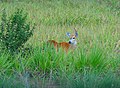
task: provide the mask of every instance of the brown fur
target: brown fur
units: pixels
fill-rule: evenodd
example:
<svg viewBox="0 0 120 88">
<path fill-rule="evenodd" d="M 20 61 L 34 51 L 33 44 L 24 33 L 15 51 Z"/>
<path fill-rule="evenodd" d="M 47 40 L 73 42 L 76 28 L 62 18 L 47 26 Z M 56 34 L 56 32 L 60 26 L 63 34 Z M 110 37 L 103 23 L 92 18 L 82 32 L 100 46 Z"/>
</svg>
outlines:
<svg viewBox="0 0 120 88">
<path fill-rule="evenodd" d="M 70 44 L 66 42 L 63 42 L 59 43 L 54 40 L 48 40 L 48 43 L 53 44 L 57 51 L 59 51 L 57 50 L 61 47 L 64 51 L 68 52 L 69 47 L 70 49 Z"/>
<path fill-rule="evenodd" d="M 75 34 L 73 35 L 71 35 L 68 31 L 67 36 L 70 38 L 69 43 L 67 42 L 63 42 L 59 43 L 54 40 L 48 40 L 48 42 L 50 45 L 54 45 L 54 46 L 56 49 L 57 52 L 59 48 L 61 48 L 65 51 L 68 52 L 69 48 L 70 49 L 74 50 L 76 47 L 76 45 L 77 41 L 76 43 L 75 39 L 78 35 L 78 34 L 75 28 L 74 27 Z M 72 40 L 72 44 L 70 40 L 72 39 L 74 39 L 74 41 Z M 74 45 L 74 43 L 75 43 L 75 44 Z"/>
</svg>

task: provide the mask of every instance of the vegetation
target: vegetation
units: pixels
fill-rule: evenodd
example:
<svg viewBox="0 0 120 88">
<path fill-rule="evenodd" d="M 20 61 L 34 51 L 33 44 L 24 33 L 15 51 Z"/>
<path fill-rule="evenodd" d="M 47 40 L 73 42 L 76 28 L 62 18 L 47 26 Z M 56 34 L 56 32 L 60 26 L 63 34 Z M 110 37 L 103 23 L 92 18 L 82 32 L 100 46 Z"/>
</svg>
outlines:
<svg viewBox="0 0 120 88">
<path fill-rule="evenodd" d="M 120 18 L 119 0 L 35 0 L 37 1 L 31 0 L 24 0 L 16 1 L 18 0 L 3 1 L 0 4 L 0 10 L 2 13 L 5 8 L 6 10 L 6 15 L 3 16 L 1 12 L 0 15 L 1 18 L 5 16 L 11 16 L 6 18 L 10 19 L 10 23 L 15 17 L 19 19 L 25 18 L 24 20 L 14 22 L 22 26 L 15 28 L 19 30 L 24 30 L 20 34 L 20 39 L 16 39 L 16 41 L 20 41 L 19 44 L 12 43 L 12 46 L 19 47 L 23 44 L 26 46 L 29 44 L 33 48 L 31 54 L 27 54 L 23 57 L 21 52 L 14 54 L 14 58 L 9 52 L 5 50 L 0 53 L 0 87 L 14 88 L 13 87 L 17 88 L 21 87 L 22 88 L 26 87 L 27 88 L 43 88 L 47 87 L 62 88 L 120 88 L 120 79 L 119 75 L 120 75 L 119 69 L 120 63 L 120 54 L 114 50 L 116 44 L 120 39 L 120 32 L 119 28 Z M 60 42 L 63 41 L 69 41 L 65 35 L 67 31 L 74 32 L 71 30 L 74 26 L 77 30 L 79 34 L 77 40 L 78 42 L 76 50 L 72 53 L 65 54 L 61 49 L 58 53 L 51 47 L 47 47 L 46 40 L 53 39 Z M 30 26 L 34 31 L 32 37 L 31 31 L 27 32 L 31 34 L 26 37 L 21 35 L 28 29 L 30 30 Z M 36 24 L 35 29 L 28 22 L 32 22 Z M 9 43 L 14 41 L 8 37 L 5 41 L 10 40 Z M 26 19 L 26 15 L 22 11 L 28 12 Z M 10 29 L 6 24 L 6 29 Z M 1 19 L 0 22 L 2 23 L 4 19 Z M 16 10 L 19 9 L 24 8 L 23 10 Z M 9 19 L 5 22 L 9 23 Z M 12 33 L 18 34 L 16 31 Z M 0 46 L 3 47 L 3 42 Z M 15 27 L 11 27 L 11 30 Z M 28 38 L 25 41 L 24 38 Z M 15 49 L 13 47 L 11 49 Z M 3 33 L 0 34 L 3 35 Z"/>
<path fill-rule="evenodd" d="M 2 16 L 2 20 L 0 30 L 0 40 L 3 47 L 4 49 L 5 47 L 8 51 L 12 52 L 16 52 L 18 49 L 23 47 L 26 42 L 33 33 L 32 30 L 33 32 L 34 26 L 31 30 L 30 26 L 30 22 L 29 24 L 27 23 L 26 22 L 27 15 L 25 14 L 23 17 L 24 12 L 23 14 L 23 11 L 18 9 L 8 20 L 6 17 L 6 12 L 4 11 Z"/>
</svg>

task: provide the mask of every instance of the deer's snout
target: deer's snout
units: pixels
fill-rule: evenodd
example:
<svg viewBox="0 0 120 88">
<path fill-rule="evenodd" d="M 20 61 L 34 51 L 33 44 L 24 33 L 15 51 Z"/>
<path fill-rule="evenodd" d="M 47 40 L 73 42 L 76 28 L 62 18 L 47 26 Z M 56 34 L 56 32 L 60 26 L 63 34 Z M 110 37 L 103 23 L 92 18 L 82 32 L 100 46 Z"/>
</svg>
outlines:
<svg viewBox="0 0 120 88">
<path fill-rule="evenodd" d="M 69 44 L 71 44 L 71 41 L 69 41 Z"/>
</svg>

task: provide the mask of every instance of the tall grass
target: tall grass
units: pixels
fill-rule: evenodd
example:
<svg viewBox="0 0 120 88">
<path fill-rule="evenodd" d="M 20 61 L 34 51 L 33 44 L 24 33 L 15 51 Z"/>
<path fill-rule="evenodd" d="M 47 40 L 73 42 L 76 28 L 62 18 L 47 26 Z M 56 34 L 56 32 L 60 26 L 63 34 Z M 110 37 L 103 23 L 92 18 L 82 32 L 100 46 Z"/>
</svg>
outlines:
<svg viewBox="0 0 120 88">
<path fill-rule="evenodd" d="M 113 65 L 115 64 L 116 66 L 114 67 L 118 66 L 116 63 L 117 57 L 115 61 L 111 59 L 114 59 L 112 58 L 107 58 L 107 57 L 104 51 L 103 51 L 97 47 L 92 48 L 90 52 L 82 50 L 79 52 L 75 52 L 74 55 L 71 55 L 71 53 L 68 53 L 67 55 L 62 51 L 57 52 L 53 49 L 55 48 L 48 47 L 44 47 L 44 50 L 39 47 L 37 47 L 34 51 L 32 55 L 29 57 L 24 58 L 19 55 L 17 55 L 11 59 L 12 61 L 10 66 L 9 60 L 6 61 L 9 61 L 5 64 L 6 63 L 1 64 L 2 67 L 1 72 L 4 68 L 8 71 L 12 72 L 7 75 L 6 72 L 5 72 L 0 75 L 4 75 L 6 76 L 5 80 L 9 80 L 7 81 L 8 83 L 11 79 L 13 83 L 15 79 L 17 81 L 22 83 L 20 84 L 26 87 L 35 86 L 34 82 L 40 82 L 41 85 L 45 86 L 50 82 L 49 86 L 53 84 L 52 83 L 56 86 L 66 87 L 65 88 L 71 87 L 71 88 L 79 86 L 89 88 L 100 88 L 106 88 L 109 84 L 109 87 L 113 87 L 118 86 L 118 88 L 119 88 L 119 77 L 117 77 L 118 74 L 116 73 Z M 3 84 L 4 87 L 8 85 L 7 83 L 5 86 L 4 81 L 2 81 L 4 85 Z M 11 86 L 18 86 L 15 84 L 11 84 Z M 4 66 L 3 68 L 4 64 L 8 66 L 7 68 L 5 67 Z M 10 77 L 12 77 L 13 74 L 14 80 Z M 57 82 L 56 84 L 54 81 L 55 79 Z M 5 58 L 7 57 L 5 56 L 1 56 Z M 2 62 L 5 60 L 1 59 Z M 99 83 L 95 85 L 94 83 L 98 83 L 97 82 Z M 45 85 L 43 85 L 44 83 L 45 82 L 46 82 Z M 39 87 L 40 85 L 36 83 Z M 107 72 L 111 71 L 110 72 L 110 73 Z M 33 84 L 30 83 L 33 82 Z M 54 51 L 54 55 L 53 53 Z"/>
<path fill-rule="evenodd" d="M 0 82 L 0 86 L 5 87 L 34 87 L 36 88 L 43 87 L 41 88 L 53 86 L 55 87 L 70 88 L 79 88 L 77 87 L 84 88 L 119 88 L 119 83 L 120 79 L 119 76 L 120 54 L 115 52 L 114 51 L 115 43 L 120 39 L 119 26 L 120 21 L 118 12 L 120 11 L 115 7 L 115 11 L 104 2 L 104 0 L 100 3 L 95 0 L 90 1 L 88 0 L 50 0 L 45 0 L 31 1 L 27 0 L 23 1 L 19 1 L 11 2 L 6 2 L 0 3 L 0 11 L 5 8 L 8 15 L 12 14 L 17 8 L 23 8 L 27 12 L 29 17 L 28 21 L 31 20 L 36 24 L 36 29 L 34 30 L 34 34 L 32 38 L 25 45 L 29 44 L 33 47 L 33 51 L 31 54 L 24 56 L 20 55 L 23 53 L 16 54 L 15 56 L 11 56 L 9 53 L 5 52 L 0 53 L 0 76 L 1 81 Z M 54 48 L 46 46 L 46 40 L 53 39 L 59 42 L 64 41 L 69 41 L 65 35 L 68 31 L 72 33 L 74 27 L 76 28 L 79 34 L 77 40 L 78 42 L 76 50 L 72 53 L 65 54 L 62 50 L 56 52 Z M 8 84 L 11 83 L 11 85 Z"/>
</svg>

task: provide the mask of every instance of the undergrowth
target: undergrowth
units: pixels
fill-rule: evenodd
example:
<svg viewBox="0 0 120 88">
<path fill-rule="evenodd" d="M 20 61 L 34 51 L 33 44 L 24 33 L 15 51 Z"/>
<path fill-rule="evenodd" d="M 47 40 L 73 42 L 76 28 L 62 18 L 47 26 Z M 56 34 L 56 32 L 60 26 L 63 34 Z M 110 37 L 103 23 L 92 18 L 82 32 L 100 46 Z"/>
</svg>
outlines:
<svg viewBox="0 0 120 88">
<path fill-rule="evenodd" d="M 36 29 L 35 29 L 32 37 L 26 42 L 24 44 L 25 47 L 32 46 L 32 50 L 30 49 L 31 53 L 24 51 L 25 54 L 23 56 L 23 51 L 14 54 L 14 56 L 9 53 L 10 52 L 4 51 L 0 51 L 0 86 L 3 87 L 13 88 L 14 87 L 29 88 L 33 87 L 34 88 L 39 88 L 39 87 L 43 88 L 47 87 L 64 88 L 119 88 L 120 76 L 119 78 L 120 73 L 119 69 L 120 63 L 120 54 L 114 51 L 115 45 L 117 41 L 118 41 L 120 37 L 119 24 L 120 22 L 118 5 L 115 4 L 120 1 L 106 0 L 107 1 L 101 0 L 74 0 L 76 1 L 70 0 L 43 0 L 31 1 L 27 0 L 23 1 L 24 0 L 18 1 L 8 1 L 0 3 L 0 12 L 5 8 L 7 12 L 7 15 L 10 15 L 16 11 L 16 8 L 23 8 L 28 14 L 28 21 L 31 21 L 36 24 Z M 54 39 L 58 42 L 65 41 L 67 42 L 67 37 L 65 37 L 65 33 L 69 31 L 72 32 L 73 26 L 78 30 L 77 46 L 76 50 L 72 53 L 70 51 L 67 55 L 64 51 L 60 50 L 58 52 L 52 47 L 46 45 L 46 41 L 50 39 Z"/>
</svg>

